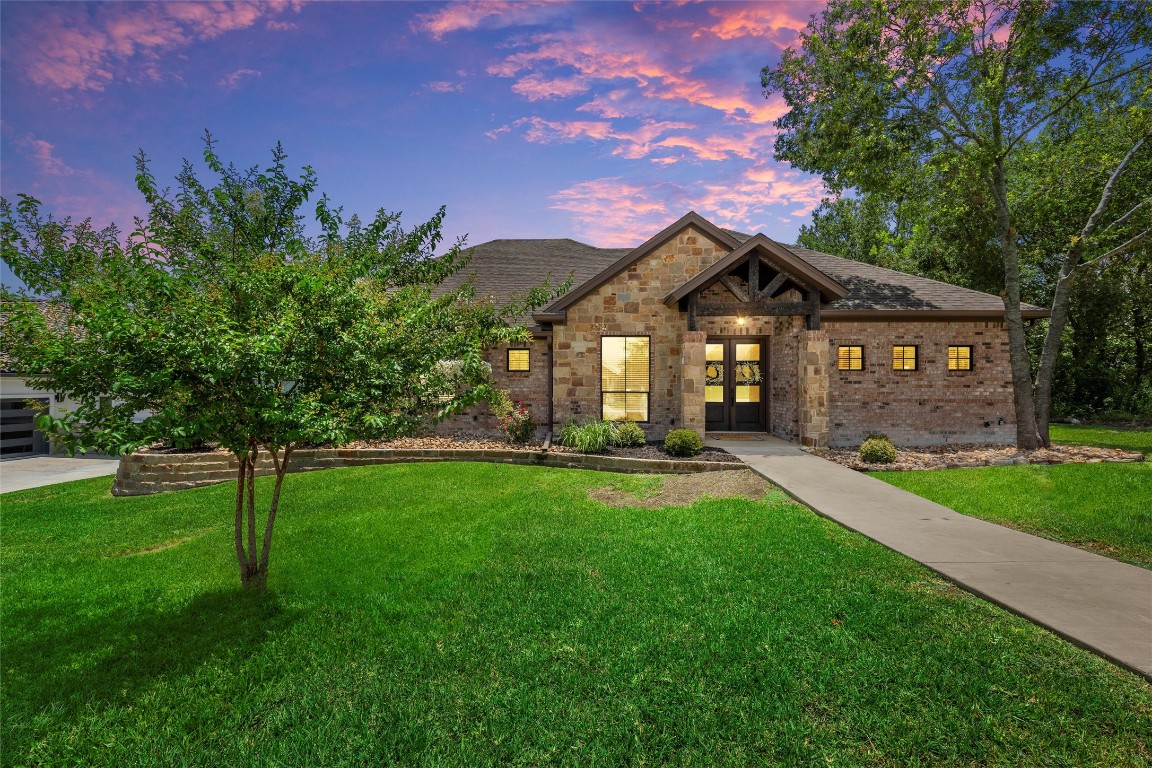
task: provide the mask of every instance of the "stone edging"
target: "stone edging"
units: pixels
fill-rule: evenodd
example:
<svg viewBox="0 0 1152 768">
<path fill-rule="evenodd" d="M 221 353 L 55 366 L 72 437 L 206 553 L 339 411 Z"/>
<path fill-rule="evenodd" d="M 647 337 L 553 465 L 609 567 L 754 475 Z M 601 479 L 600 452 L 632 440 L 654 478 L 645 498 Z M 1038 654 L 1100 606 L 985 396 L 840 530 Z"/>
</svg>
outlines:
<svg viewBox="0 0 1152 768">
<path fill-rule="evenodd" d="M 735 462 L 646 459 L 507 449 L 423 449 L 350 448 L 346 449 L 303 449 L 294 451 L 288 469 L 293 473 L 339 467 L 416 462 L 473 461 L 634 473 L 662 473 L 679 474 L 740 469 L 745 465 Z M 222 452 L 180 454 L 136 453 L 121 457 L 112 490 L 113 496 L 137 496 L 197 487 L 235 480 L 238 466 L 234 455 Z M 257 463 L 256 475 L 272 475 L 273 467 L 270 456 L 264 452 Z"/>
</svg>

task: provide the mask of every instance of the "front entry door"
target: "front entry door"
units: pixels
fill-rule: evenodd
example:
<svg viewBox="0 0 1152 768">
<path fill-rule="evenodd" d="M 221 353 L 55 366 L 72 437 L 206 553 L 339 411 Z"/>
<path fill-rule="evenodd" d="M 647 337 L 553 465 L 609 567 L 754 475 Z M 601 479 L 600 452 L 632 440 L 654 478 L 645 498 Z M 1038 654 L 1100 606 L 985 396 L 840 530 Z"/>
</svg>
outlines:
<svg viewBox="0 0 1152 768">
<path fill-rule="evenodd" d="M 706 431 L 767 431 L 766 409 L 767 393 L 767 339 L 758 337 L 744 337 L 732 338 L 710 337 L 706 344 L 705 391 Z"/>
</svg>

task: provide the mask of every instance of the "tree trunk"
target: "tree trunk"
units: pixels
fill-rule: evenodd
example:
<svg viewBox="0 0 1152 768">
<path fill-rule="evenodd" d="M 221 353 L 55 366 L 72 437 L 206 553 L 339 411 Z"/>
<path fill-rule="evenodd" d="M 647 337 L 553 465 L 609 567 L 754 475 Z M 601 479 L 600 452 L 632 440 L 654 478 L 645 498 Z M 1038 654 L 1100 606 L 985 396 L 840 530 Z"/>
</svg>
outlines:
<svg viewBox="0 0 1152 768">
<path fill-rule="evenodd" d="M 268 449 L 275 467 L 275 482 L 264 533 L 262 550 L 258 551 L 255 533 L 256 512 L 255 507 L 255 478 L 258 453 L 257 446 L 252 446 L 247 452 L 235 454 L 238 461 L 235 526 L 235 546 L 242 587 L 245 591 L 266 589 L 272 536 L 284 478 L 294 446 L 285 447 L 282 457 L 276 449 Z M 245 547 L 245 527 L 249 544 Z"/>
<path fill-rule="evenodd" d="M 1135 398 L 1139 396 L 1146 366 L 1146 350 L 1144 342 L 1144 331 L 1146 324 L 1146 316 L 1140 295 L 1132 303 L 1132 320 L 1134 344 L 1134 375 L 1132 385 L 1132 394 L 1133 406 L 1135 402 Z M 1146 264 L 1141 263 L 1137 268 L 1137 285 L 1143 285 L 1146 268 Z"/>
<path fill-rule="evenodd" d="M 1015 230 L 1012 225 L 1007 196 L 1007 183 L 1003 160 L 997 160 L 991 171 L 991 184 L 996 206 L 995 229 L 1000 241 L 1004 264 L 1005 288 L 1003 298 L 1005 309 L 1005 322 L 1008 333 L 1011 369 L 1013 382 L 1017 446 L 1022 449 L 1035 450 L 1039 444 L 1031 369 L 1020 303 L 1021 288 L 1019 262 Z"/>
<path fill-rule="evenodd" d="M 1075 278 L 1073 272 L 1080 259 L 1080 247 L 1078 243 L 1071 250 L 1062 267 L 1056 286 L 1052 302 L 1050 318 L 1037 371 L 1034 392 L 1036 415 L 1036 423 L 1039 439 L 1045 447 L 1050 447 L 1049 425 L 1052 397 L 1052 387 L 1062 336 L 1069 315 L 1072 282 Z"/>
</svg>

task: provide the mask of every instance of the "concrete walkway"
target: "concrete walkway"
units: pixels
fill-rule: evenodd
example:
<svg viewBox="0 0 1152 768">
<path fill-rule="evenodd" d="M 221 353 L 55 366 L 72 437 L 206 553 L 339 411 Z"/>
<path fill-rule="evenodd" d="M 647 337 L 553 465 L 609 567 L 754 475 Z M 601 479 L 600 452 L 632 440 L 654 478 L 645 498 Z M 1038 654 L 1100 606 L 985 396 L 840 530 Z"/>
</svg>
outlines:
<svg viewBox="0 0 1152 768">
<path fill-rule="evenodd" d="M 82 479 L 112 475 L 116 473 L 119 460 L 114 458 L 100 457 L 77 457 L 73 458 L 61 455 L 6 459 L 0 462 L 0 493 L 22 490 Z"/>
<path fill-rule="evenodd" d="M 775 437 L 747 440 L 708 440 L 706 444 L 721 447 L 741 458 L 748 466 L 818 513 L 922 563 L 967 590 L 992 601 L 1072 641 L 1152 680 L 1152 571 L 1119 562 L 1078 549 L 966 516 L 856 471 L 806 453 Z"/>
</svg>

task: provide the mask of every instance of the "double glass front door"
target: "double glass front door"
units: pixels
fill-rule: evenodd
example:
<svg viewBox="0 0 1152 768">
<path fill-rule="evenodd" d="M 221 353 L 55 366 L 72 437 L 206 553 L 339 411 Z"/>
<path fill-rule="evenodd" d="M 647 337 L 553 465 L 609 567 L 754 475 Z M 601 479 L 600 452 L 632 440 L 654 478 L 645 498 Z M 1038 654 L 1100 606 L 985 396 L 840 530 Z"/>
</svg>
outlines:
<svg viewBox="0 0 1152 768">
<path fill-rule="evenodd" d="M 706 344 L 705 387 L 706 429 L 710 431 L 766 431 L 767 369 L 767 346 L 764 338 L 728 338 L 710 337 Z"/>
</svg>

